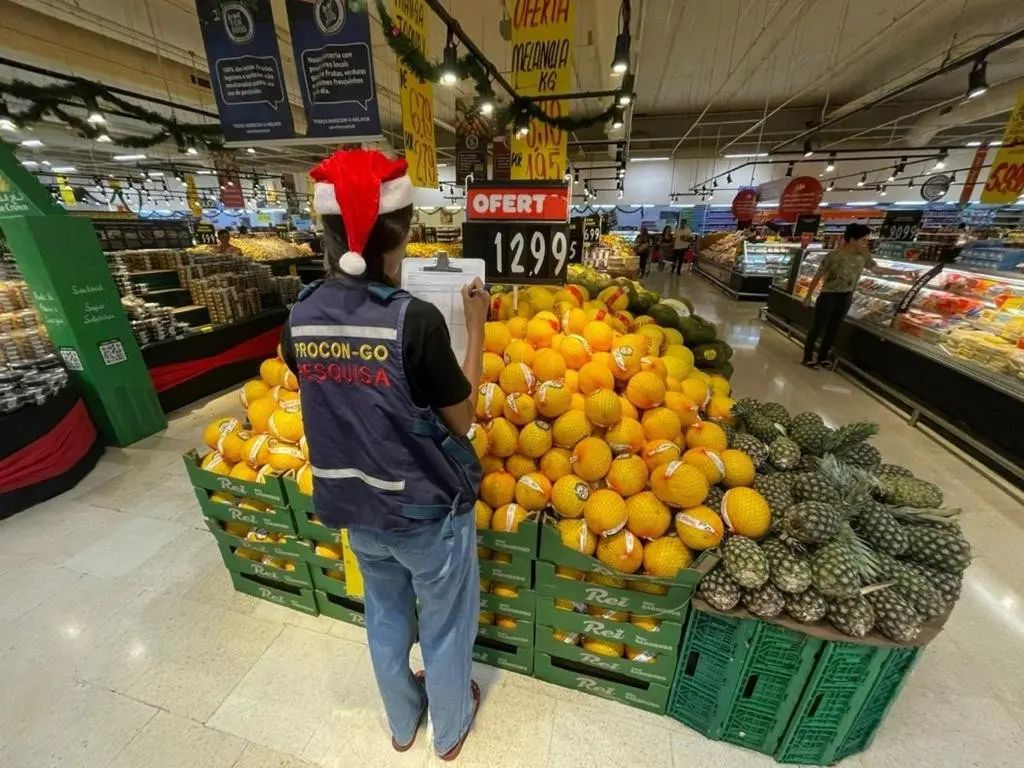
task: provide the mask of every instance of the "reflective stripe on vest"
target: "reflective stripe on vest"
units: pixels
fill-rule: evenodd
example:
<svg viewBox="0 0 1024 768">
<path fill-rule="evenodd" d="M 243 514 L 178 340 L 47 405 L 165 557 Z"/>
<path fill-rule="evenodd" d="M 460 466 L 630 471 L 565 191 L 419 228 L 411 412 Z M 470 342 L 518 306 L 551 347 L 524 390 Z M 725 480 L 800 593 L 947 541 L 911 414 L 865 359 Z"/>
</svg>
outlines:
<svg viewBox="0 0 1024 768">
<path fill-rule="evenodd" d="M 330 469 L 319 468 L 315 466 L 311 468 L 314 477 L 325 479 L 357 479 L 374 488 L 385 491 L 396 492 L 404 491 L 406 484 L 405 480 L 395 481 L 386 480 L 372 476 L 356 468 Z"/>
<path fill-rule="evenodd" d="M 312 337 L 316 338 L 331 337 L 350 337 L 393 341 L 397 340 L 398 334 L 397 329 L 365 326 L 343 325 L 303 325 L 291 327 L 291 334 L 292 338 L 303 337 Z"/>
</svg>

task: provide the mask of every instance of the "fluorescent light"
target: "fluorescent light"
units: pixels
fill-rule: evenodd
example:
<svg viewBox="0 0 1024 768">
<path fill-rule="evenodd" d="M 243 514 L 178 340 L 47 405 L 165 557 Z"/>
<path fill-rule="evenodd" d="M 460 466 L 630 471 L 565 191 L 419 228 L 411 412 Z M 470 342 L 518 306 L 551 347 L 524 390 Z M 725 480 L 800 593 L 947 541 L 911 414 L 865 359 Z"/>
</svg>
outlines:
<svg viewBox="0 0 1024 768">
<path fill-rule="evenodd" d="M 910 201 L 893 201 L 893 205 L 905 205 L 922 206 L 925 204 L 921 201 L 908 200 Z"/>
<path fill-rule="evenodd" d="M 20 163 L 25 167 L 35 167 L 39 165 L 38 161 L 29 160 L 25 160 Z"/>
<path fill-rule="evenodd" d="M 164 176 L 164 173 L 160 171 L 151 171 L 147 173 L 150 178 L 160 178 Z"/>
<path fill-rule="evenodd" d="M 256 152 L 255 148 L 252 147 L 248 147 L 247 150 L 246 150 L 248 154 L 255 154 Z"/>
<path fill-rule="evenodd" d="M 851 207 L 873 206 L 878 204 L 877 201 L 860 201 L 856 202 L 850 202 L 845 204 Z"/>
<path fill-rule="evenodd" d="M 631 162 L 648 162 L 663 161 L 667 161 L 671 158 L 665 157 L 635 157 L 631 158 Z"/>
<path fill-rule="evenodd" d="M 996 140 L 988 142 L 988 146 L 1000 146 L 1004 143 L 1000 140 Z"/>
<path fill-rule="evenodd" d="M 770 153 L 733 153 L 731 154 L 725 154 L 724 157 L 727 158 L 750 158 L 767 157 Z"/>
<path fill-rule="evenodd" d="M 3 130 L 12 132 L 16 132 L 18 129 L 17 125 L 11 120 L 7 118 L 0 118 L 0 130 Z"/>
<path fill-rule="evenodd" d="M 672 203 L 669 207 L 690 208 L 695 207 L 695 204 Z"/>
<path fill-rule="evenodd" d="M 76 172 L 76 168 L 73 166 L 55 166 L 48 169 L 54 173 L 72 173 Z"/>
<path fill-rule="evenodd" d="M 778 202 L 773 202 L 771 203 L 757 203 L 756 207 L 761 208 L 773 208 L 778 206 Z"/>
<path fill-rule="evenodd" d="M 215 172 L 210 170 L 198 170 L 196 173 L 199 175 L 214 175 Z"/>
<path fill-rule="evenodd" d="M 973 140 L 965 143 L 965 146 L 970 147 L 976 147 L 980 146 L 982 142 L 977 140 Z"/>
<path fill-rule="evenodd" d="M 87 122 L 92 125 L 101 125 L 106 123 L 105 117 L 99 111 L 94 109 L 90 113 L 87 118 Z"/>
<path fill-rule="evenodd" d="M 27 139 L 20 142 L 20 146 L 31 148 L 37 148 L 45 146 L 42 141 L 37 139 Z"/>
<path fill-rule="evenodd" d="M 144 160 L 148 157 L 144 154 L 128 154 L 126 155 L 114 155 L 113 158 L 114 161 L 120 161 L 127 162 Z"/>
<path fill-rule="evenodd" d="M 826 202 L 821 202 L 820 204 L 819 202 L 819 207 L 828 207 L 830 203 Z"/>
<path fill-rule="evenodd" d="M 111 137 L 107 133 L 102 133 L 97 136 L 95 140 L 99 143 L 111 143 L 112 141 Z"/>
</svg>

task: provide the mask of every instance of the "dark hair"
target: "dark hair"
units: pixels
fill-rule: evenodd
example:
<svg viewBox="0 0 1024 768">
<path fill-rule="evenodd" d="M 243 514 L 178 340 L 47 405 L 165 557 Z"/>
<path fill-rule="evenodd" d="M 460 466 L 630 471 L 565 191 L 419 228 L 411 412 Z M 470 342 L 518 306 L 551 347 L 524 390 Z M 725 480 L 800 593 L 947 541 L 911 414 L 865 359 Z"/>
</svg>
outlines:
<svg viewBox="0 0 1024 768">
<path fill-rule="evenodd" d="M 844 233 L 844 241 L 849 242 L 863 238 L 871 233 L 871 229 L 867 225 L 859 223 L 852 223 L 847 226 Z"/>
<path fill-rule="evenodd" d="M 672 227 L 669 225 L 665 225 L 665 226 L 662 232 L 662 237 L 669 236 L 672 234 Z"/>
<path fill-rule="evenodd" d="M 222 228 L 216 231 L 218 232 L 216 233 L 218 237 L 225 235 L 230 235 L 231 233 L 229 229 L 227 228 Z"/>
<path fill-rule="evenodd" d="M 361 256 L 366 262 L 366 270 L 362 278 L 373 282 L 384 283 L 390 282 L 385 273 L 384 255 L 400 246 L 404 241 L 410 229 L 414 207 L 410 205 L 395 211 L 379 215 L 371 231 Z M 328 276 L 337 276 L 345 274 L 339 267 L 339 260 L 349 249 L 343 218 L 339 215 L 323 215 L 323 225 L 325 262 Z"/>
</svg>

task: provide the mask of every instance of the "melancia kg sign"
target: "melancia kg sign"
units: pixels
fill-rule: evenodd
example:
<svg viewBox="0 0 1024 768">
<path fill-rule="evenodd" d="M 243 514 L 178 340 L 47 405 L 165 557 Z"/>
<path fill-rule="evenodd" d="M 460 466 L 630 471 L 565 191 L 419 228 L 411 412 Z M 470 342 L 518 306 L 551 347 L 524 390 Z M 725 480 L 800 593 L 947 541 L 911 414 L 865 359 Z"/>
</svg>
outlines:
<svg viewBox="0 0 1024 768">
<path fill-rule="evenodd" d="M 473 182 L 468 186 L 466 199 L 467 221 L 463 226 L 464 254 L 468 257 L 485 259 L 487 282 L 519 284 L 565 284 L 568 263 L 573 259 L 568 223 L 569 189 L 563 182 L 532 181 Z"/>
<path fill-rule="evenodd" d="M 281 139 L 294 137 L 294 126 L 285 88 L 275 26 L 269 0 L 196 0 L 196 6 L 223 133 L 228 142 Z"/>
<path fill-rule="evenodd" d="M 380 136 L 381 132 L 373 72 L 369 19 L 367 10 L 354 10 L 346 0 L 286 0 L 294 53 L 307 120 L 306 136 L 312 138 L 342 138 L 357 139 Z"/>
</svg>

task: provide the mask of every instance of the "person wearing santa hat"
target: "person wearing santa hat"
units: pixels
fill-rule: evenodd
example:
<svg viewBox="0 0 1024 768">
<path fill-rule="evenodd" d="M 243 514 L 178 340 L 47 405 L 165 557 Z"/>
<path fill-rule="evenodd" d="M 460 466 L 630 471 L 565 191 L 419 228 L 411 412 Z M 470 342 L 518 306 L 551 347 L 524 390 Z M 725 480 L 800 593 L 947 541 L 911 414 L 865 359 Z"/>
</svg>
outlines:
<svg viewBox="0 0 1024 768">
<path fill-rule="evenodd" d="M 481 377 L 483 328 L 490 301 L 479 279 L 462 290 L 468 340 L 467 355 L 461 367 L 452 352 L 448 329 L 439 309 L 397 288 L 412 218 L 412 185 L 405 162 L 376 151 L 348 150 L 335 153 L 311 171 L 316 212 L 322 216 L 327 278 L 312 290 L 307 289 L 292 309 L 281 343 L 286 362 L 298 377 L 317 515 L 328 527 L 346 528 L 363 576 L 370 657 L 397 751 L 408 751 L 429 708 L 436 753 L 444 760 L 457 758 L 479 707 L 480 690 L 470 677 L 479 610 L 479 570 L 473 509 L 480 483 L 481 467 L 467 436 L 475 415 L 475 385 Z M 413 674 L 408 656 L 418 634 L 426 670 Z"/>
</svg>

